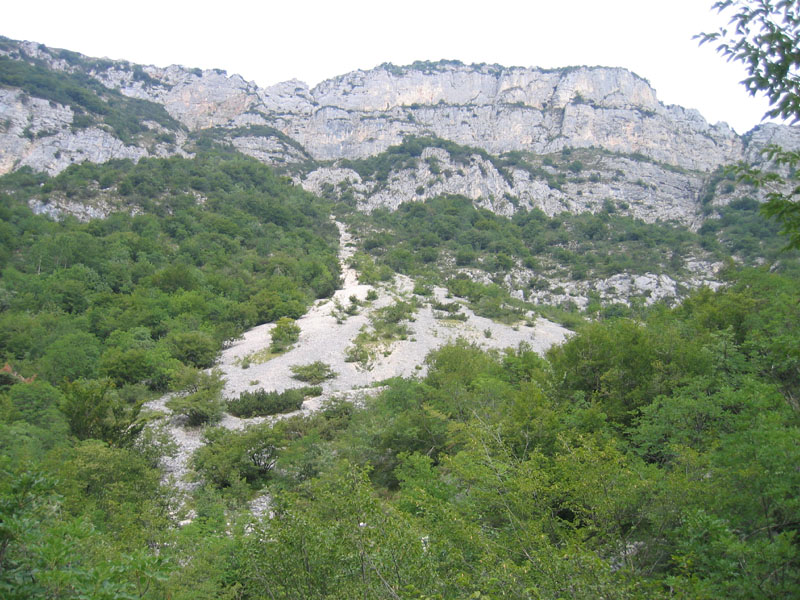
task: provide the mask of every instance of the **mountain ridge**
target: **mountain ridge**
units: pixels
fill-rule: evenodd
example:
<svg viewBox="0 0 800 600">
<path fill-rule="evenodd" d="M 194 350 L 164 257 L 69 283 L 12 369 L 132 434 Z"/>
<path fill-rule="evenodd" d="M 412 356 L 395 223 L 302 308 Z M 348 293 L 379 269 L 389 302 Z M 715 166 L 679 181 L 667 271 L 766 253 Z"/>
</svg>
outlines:
<svg viewBox="0 0 800 600">
<path fill-rule="evenodd" d="M 55 51 L 32 42 L 16 43 L 7 40 L 2 50 L 7 57 L 15 52 L 46 62 L 52 68 L 71 72 L 82 68 L 102 84 L 125 95 L 162 104 L 171 115 L 190 129 L 271 124 L 303 145 L 318 161 L 371 156 L 402 140 L 405 135 L 425 130 L 458 143 L 469 143 L 495 153 L 513 150 L 530 150 L 542 153 L 592 145 L 626 152 L 641 151 L 660 161 L 708 170 L 740 156 L 742 148 L 739 137 L 725 124 L 709 125 L 696 110 L 661 104 L 646 79 L 621 67 L 570 67 L 547 69 L 478 64 L 468 65 L 455 61 L 417 62 L 402 67 L 386 63 L 369 70 L 358 70 L 325 80 L 312 88 L 297 79 L 262 87 L 219 69 L 203 71 L 174 65 L 165 68 L 91 58 L 67 51 Z M 669 138 L 663 125 L 650 122 L 656 117 L 684 125 L 683 135 L 703 134 L 714 143 L 705 150 L 714 150 L 707 159 L 685 157 L 679 146 L 667 153 L 646 142 L 654 131 Z M 603 121 L 618 125 L 623 116 L 642 131 L 630 131 L 623 137 L 610 135 Z M 374 127 L 362 124 L 363 118 L 349 119 L 341 112 L 390 113 Z M 495 110 L 487 114 L 467 114 L 465 108 L 494 106 Z M 639 111 L 639 115 L 594 114 L 598 111 Z M 377 143 L 370 143 L 370 133 L 389 128 L 390 132 L 372 136 Z M 410 111 L 417 126 L 399 111 Z M 441 104 L 459 107 L 458 111 L 446 110 Z M 544 114 L 525 113 L 527 108 Z M 549 114 L 562 109 L 567 114 Z"/>
<path fill-rule="evenodd" d="M 661 103 L 647 79 L 620 67 L 570 67 L 546 69 L 441 61 L 420 61 L 401 67 L 389 63 L 336 76 L 313 87 L 294 79 L 263 88 L 220 69 L 202 70 L 179 66 L 159 67 L 86 57 L 68 50 L 51 49 L 40 44 L 1 39 L 0 54 L 8 72 L 13 64 L 17 79 L 6 76 L 0 80 L 0 174 L 26 166 L 54 175 L 76 162 L 192 155 L 201 144 L 223 144 L 292 175 L 295 182 L 319 194 L 327 183 L 356 198 L 358 208 L 368 210 L 424 200 L 438 193 L 459 193 L 500 214 L 510 215 L 519 208 L 540 208 L 547 213 L 597 211 L 607 199 L 627 207 L 622 210 L 646 221 L 675 220 L 696 230 L 709 214 L 701 193 L 717 168 L 743 160 L 758 165 L 765 163 L 760 151 L 771 143 L 800 149 L 800 129 L 764 123 L 741 137 L 724 123 L 709 125 L 698 111 Z M 446 168 L 413 168 L 408 160 L 381 180 L 365 179 L 348 167 L 348 162 L 389 156 L 408 139 L 439 139 L 451 145 L 447 155 L 416 152 L 414 162 L 442 161 Z M 574 150 L 590 157 L 603 154 L 603 160 L 559 160 Z M 481 152 L 497 157 L 487 163 Z M 499 171 L 493 167 L 501 162 L 507 166 Z"/>
</svg>

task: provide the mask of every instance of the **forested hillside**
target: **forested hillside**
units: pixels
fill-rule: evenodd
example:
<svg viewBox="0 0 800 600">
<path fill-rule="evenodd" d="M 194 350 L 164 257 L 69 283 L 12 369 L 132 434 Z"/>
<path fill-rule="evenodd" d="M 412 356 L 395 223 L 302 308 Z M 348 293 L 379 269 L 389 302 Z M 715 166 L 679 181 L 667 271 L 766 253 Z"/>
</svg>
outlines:
<svg viewBox="0 0 800 600">
<path fill-rule="evenodd" d="M 224 407 L 218 372 L 209 371 L 220 348 L 253 324 L 301 316 L 315 299 L 329 295 L 340 284 L 331 207 L 240 154 L 215 152 L 180 158 L 75 166 L 52 178 L 23 171 L 2 178 L 3 222 L 0 412 L 2 543 L 0 585 L 7 598 L 262 598 L 661 597 L 716 598 L 790 597 L 800 592 L 798 553 L 800 334 L 797 261 L 786 256 L 780 269 L 741 270 L 730 264 L 720 291 L 700 290 L 672 309 L 664 305 L 596 314 L 568 342 L 541 357 L 525 346 L 492 353 L 460 341 L 424 358 L 429 372 L 421 379 L 391 379 L 377 396 L 360 404 L 330 399 L 319 412 L 232 430 L 214 424 Z M 666 248 L 703 243 L 702 236 L 614 217 L 563 217 L 558 226 L 539 213 L 506 218 L 478 211 L 462 198 L 443 198 L 392 213 L 362 217 L 341 208 L 340 215 L 365 232 L 354 261 L 365 280 L 400 271 L 433 283 L 442 277 L 426 254 L 452 253 L 458 263 L 501 274 L 504 260 L 545 261 L 561 226 L 588 245 L 602 269 L 602 240 L 635 227 Z M 207 423 L 203 445 L 190 460 L 196 482 L 189 489 L 162 482 L 161 458 L 175 453 L 175 443 L 143 403 L 168 391 L 179 392 L 169 406 L 189 425 Z M 446 281 L 456 299 L 463 295 L 479 312 L 514 323 L 513 300 L 488 285 L 457 277 Z M 107 217 L 85 221 L 31 214 L 30 198 L 47 207 L 68 200 L 112 211 Z M 301 396 L 244 394 L 226 410 L 247 416 L 246 407 L 302 402 Z M 631 235 L 625 260 L 660 260 Z M 271 503 L 263 517 L 252 516 L 250 500 L 267 492 Z M 312 384 L 328 376 L 322 366 L 301 372 Z"/>
<path fill-rule="evenodd" d="M 308 86 L 294 81 L 264 89 L 218 70 L 145 67 L 0 38 L 0 242 L 0 599 L 184 600 L 373 599 L 747 599 L 800 597 L 800 188 L 800 129 L 768 124 L 743 136 L 681 108 L 661 104 L 647 81 L 621 68 L 526 69 L 445 61 L 381 66 Z M 791 3 L 759 3 L 762 12 L 725 0 L 716 7 L 739 9 L 736 35 L 748 39 L 753 22 L 771 31 L 748 44 L 726 45 L 727 30 L 704 36 L 734 60 L 749 61 L 749 90 L 767 91 L 778 115 L 800 117 L 796 49 L 800 19 Z M 783 11 L 785 31 L 768 11 Z"/>
<path fill-rule="evenodd" d="M 654 310 L 644 321 L 619 318 L 586 325 L 567 343 L 542 358 L 524 347 L 493 354 L 462 343 L 445 347 L 426 358 L 430 371 L 423 380 L 393 379 L 379 396 L 361 408 L 339 401 L 314 414 L 236 431 L 212 427 L 192 463 L 202 483 L 181 510 L 171 487 L 159 485 L 159 455 L 170 450 L 169 441 L 129 420 L 144 385 L 115 380 L 103 357 L 133 356 L 134 349 L 106 342 L 94 380 L 23 379 L 35 358 L 20 362 L 21 373 L 5 370 L 3 384 L 2 583 L 5 597 L 182 598 L 335 598 L 577 597 L 789 598 L 800 592 L 798 553 L 798 410 L 800 327 L 796 278 L 750 270 L 732 275 L 724 291 L 698 293 L 675 309 Z M 76 328 L 78 315 L 52 308 L 22 321 L 47 320 L 51 330 L 73 324 L 64 354 L 80 356 L 77 336 L 98 336 Z M 115 331 L 110 338 L 137 342 L 142 354 L 162 352 L 178 364 L 170 332 L 151 342 L 140 324 L 134 332 Z M 269 516 L 254 520 L 246 501 L 265 484 L 273 498 Z M 175 525 L 191 509 L 191 522 Z M 3 342 L 13 336 L 6 322 Z"/>
<path fill-rule="evenodd" d="M 4 361 L 12 373 L 32 379 L 46 397 L 61 398 L 55 387 L 81 380 L 70 390 L 79 396 L 83 388 L 101 390 L 122 421 L 132 418 L 147 394 L 183 388 L 201 370 L 212 366 L 220 347 L 247 328 L 283 317 L 299 318 L 316 298 L 329 296 L 338 284 L 335 231 L 323 202 L 283 181 L 261 164 L 240 155 L 205 154 L 191 160 L 181 158 L 128 161 L 73 167 L 53 179 L 23 171 L 2 179 L 2 313 L 0 325 Z M 56 196 L 90 204 L 112 196 L 116 213 L 81 224 L 72 217 L 56 221 L 32 214 L 26 202 L 33 195 L 45 205 Z M 85 414 L 79 411 L 72 426 L 86 428 Z M 95 402 L 69 397 L 66 402 Z M 91 405 L 71 410 L 91 411 Z"/>
</svg>

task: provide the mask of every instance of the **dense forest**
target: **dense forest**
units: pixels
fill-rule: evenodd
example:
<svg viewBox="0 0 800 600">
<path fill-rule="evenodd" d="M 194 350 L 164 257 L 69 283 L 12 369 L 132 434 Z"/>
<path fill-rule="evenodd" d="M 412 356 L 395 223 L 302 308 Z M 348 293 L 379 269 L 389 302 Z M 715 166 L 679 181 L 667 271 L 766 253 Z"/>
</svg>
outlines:
<svg viewBox="0 0 800 600">
<path fill-rule="evenodd" d="M 728 267 L 723 289 L 697 291 L 677 307 L 657 305 L 641 313 L 585 321 L 570 340 L 542 357 L 523 346 L 492 354 L 461 341 L 427 356 L 428 374 L 421 379 L 389 379 L 380 395 L 359 408 L 345 401 L 328 402 L 320 412 L 235 431 L 212 425 L 222 406 L 212 366 L 219 348 L 256 323 L 296 318 L 337 287 L 336 232 L 324 201 L 299 190 L 258 163 L 234 153 L 211 152 L 194 157 L 76 166 L 53 178 L 21 171 L 1 179 L 3 228 L 0 345 L 6 366 L 0 373 L 0 511 L 0 585 L 7 598 L 267 598 L 658 597 L 721 598 L 790 597 L 800 593 L 798 546 L 800 463 L 800 316 L 796 261 L 784 261 L 783 273 Z M 530 260 L 541 236 L 549 249 L 560 227 L 585 228 L 592 219 L 601 235 L 578 237 L 593 245 L 617 235 L 612 216 L 564 217 L 557 227 L 535 212 L 508 220 L 476 210 L 459 198 L 446 198 L 375 216 L 362 247 L 394 272 L 426 273 L 397 262 L 402 252 L 424 262 L 422 248 L 468 254 L 475 263 L 490 256 Z M 175 445 L 142 406 L 147 399 L 191 389 L 173 408 L 206 423 L 205 444 L 191 460 L 199 485 L 187 497 L 161 480 L 160 461 Z M 33 215 L 25 201 L 33 196 L 45 204 L 66 198 L 97 206 L 117 201 L 110 216 L 86 222 Z M 246 415 L 254 402 L 302 402 L 301 392 L 240 399 L 229 408 Z M 272 499 L 269 517 L 253 518 L 247 502 L 267 489 Z M 679 248 L 698 239 L 663 226 L 632 225 L 662 233 Z M 353 228 L 364 227 L 363 218 L 351 215 Z"/>
<path fill-rule="evenodd" d="M 218 141 L 213 132 L 193 135 L 193 156 L 74 164 L 53 178 L 26 168 L 0 177 L 0 598 L 210 600 L 524 598 L 731 599 L 800 598 L 800 203 L 797 200 L 798 152 L 771 149 L 774 164 L 788 172 L 790 187 L 778 174 L 744 167 L 709 174 L 711 201 L 716 185 L 772 185 L 763 204 L 745 194 L 718 206 L 695 233 L 669 223 L 648 224 L 621 214 L 610 201 L 593 214 L 551 216 L 521 209 L 511 219 L 477 208 L 457 195 L 403 205 L 397 210 L 359 214 L 351 204 L 313 195 L 259 162 Z M 438 307 L 443 314 L 462 302 L 479 314 L 517 328 L 541 315 L 557 316 L 574 330 L 564 343 L 536 354 L 528 344 L 491 351 L 460 338 L 422 357 L 417 377 L 391 377 L 352 399 L 331 397 L 317 411 L 293 412 L 336 374 L 323 362 L 293 365 L 293 378 L 306 385 L 284 390 L 243 391 L 237 398 L 223 398 L 219 353 L 256 325 L 272 323 L 264 360 L 283 352 L 299 338 L 297 320 L 342 285 L 338 224 L 355 234 L 351 265 L 374 296 L 337 309 L 342 320 L 378 297 L 375 289 L 400 274 L 411 277 L 414 293 L 377 309 L 372 334 L 402 331 L 433 286 L 440 284 L 453 301 Z M 720 2 L 720 11 L 735 5 L 738 41 L 725 31 L 704 36 L 733 60 L 749 61 L 750 91 L 767 91 L 777 116 L 800 116 L 797 70 L 798 12 L 790 2 Z M 147 136 L 142 119 L 160 122 L 166 144 L 182 128 L 160 106 L 132 100 L 68 71 L 0 58 L 0 84 L 64 104 L 77 111 L 79 128 L 101 123 L 125 139 Z M 549 286 L 548 278 L 575 280 L 649 271 L 680 276 L 691 256 L 720 262 L 718 287 L 682 291 L 682 301 L 602 305 L 596 297 L 585 310 L 528 304 L 530 292 Z M 415 162 L 428 145 L 445 149 L 457 160 L 474 150 L 433 138 L 410 138 L 379 156 L 345 163 L 362 175 L 384 183 L 397 165 Z M 189 481 L 164 477 L 179 447 L 164 423 L 180 422 L 203 441 L 189 458 Z M 531 273 L 524 291 L 513 298 L 505 276 L 514 270 Z M 284 413 L 230 429 L 219 422 L 223 412 L 246 418 Z M 519 157 L 481 155 L 499 170 L 520 165 Z M 767 27 L 770 36 L 751 36 L 751 23 Z M 783 14 L 792 37 L 771 16 Z M 170 415 L 147 406 L 162 400 Z M 82 59 L 73 53 L 62 54 L 68 64 Z"/>
</svg>

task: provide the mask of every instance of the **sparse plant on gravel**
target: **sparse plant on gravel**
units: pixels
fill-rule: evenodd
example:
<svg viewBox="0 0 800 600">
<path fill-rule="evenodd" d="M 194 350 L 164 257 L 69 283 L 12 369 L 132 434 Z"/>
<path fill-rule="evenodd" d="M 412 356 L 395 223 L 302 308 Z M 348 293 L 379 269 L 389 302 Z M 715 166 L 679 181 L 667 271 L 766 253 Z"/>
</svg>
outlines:
<svg viewBox="0 0 800 600">
<path fill-rule="evenodd" d="M 300 327 L 296 324 L 294 320 L 287 317 L 280 317 L 271 332 L 271 337 L 272 341 L 270 346 L 270 350 L 275 353 L 284 352 L 290 348 L 292 344 L 298 341 L 300 333 Z"/>
<path fill-rule="evenodd" d="M 326 380 L 335 378 L 338 374 L 332 370 L 330 365 L 321 361 L 317 361 L 304 365 L 294 365 L 289 368 L 293 373 L 292 377 L 297 380 L 315 385 L 319 384 Z"/>
<path fill-rule="evenodd" d="M 290 388 L 281 392 L 260 389 L 253 391 L 243 391 L 238 398 L 228 400 L 227 405 L 228 412 L 238 417 L 247 418 L 258 416 L 265 416 L 295 411 L 300 409 L 305 398 L 309 396 L 315 396 L 321 394 L 321 388 L 317 387 Z"/>
<path fill-rule="evenodd" d="M 351 362 L 360 364 L 361 367 L 365 369 L 369 368 L 369 364 L 372 359 L 372 354 L 367 346 L 365 332 L 361 332 L 354 340 L 353 344 L 345 350 L 345 362 Z"/>
</svg>

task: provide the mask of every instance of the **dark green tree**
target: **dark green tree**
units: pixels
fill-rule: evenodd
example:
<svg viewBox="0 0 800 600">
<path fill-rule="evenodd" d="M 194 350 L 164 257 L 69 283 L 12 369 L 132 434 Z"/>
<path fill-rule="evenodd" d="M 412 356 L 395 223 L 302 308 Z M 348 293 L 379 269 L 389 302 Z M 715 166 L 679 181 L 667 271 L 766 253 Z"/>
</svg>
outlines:
<svg viewBox="0 0 800 600">
<path fill-rule="evenodd" d="M 129 405 L 114 393 L 113 384 L 110 380 L 81 380 L 66 382 L 64 386 L 64 398 L 60 407 L 67 419 L 71 431 L 79 440 L 94 439 L 101 440 L 115 446 L 125 446 L 130 444 L 143 429 L 144 423 L 138 419 L 142 405 L 142 401 Z"/>
</svg>

